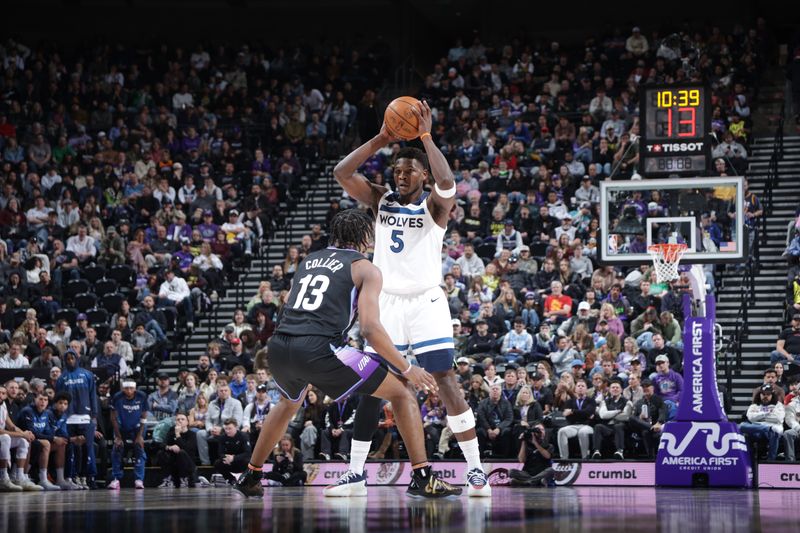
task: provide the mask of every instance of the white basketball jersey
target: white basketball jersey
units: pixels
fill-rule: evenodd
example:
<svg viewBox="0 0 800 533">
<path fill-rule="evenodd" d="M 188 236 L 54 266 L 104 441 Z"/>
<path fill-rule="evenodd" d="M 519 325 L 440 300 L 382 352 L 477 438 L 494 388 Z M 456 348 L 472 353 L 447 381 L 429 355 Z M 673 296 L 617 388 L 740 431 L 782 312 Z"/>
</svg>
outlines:
<svg viewBox="0 0 800 533">
<path fill-rule="evenodd" d="M 383 278 L 383 291 L 390 294 L 406 295 L 423 292 L 442 283 L 442 246 L 445 229 L 437 224 L 429 211 L 426 200 L 429 193 L 424 193 L 417 203 L 404 205 L 399 204 L 396 192 L 388 191 L 380 200 L 377 214 L 373 263 L 381 270 Z"/>
</svg>

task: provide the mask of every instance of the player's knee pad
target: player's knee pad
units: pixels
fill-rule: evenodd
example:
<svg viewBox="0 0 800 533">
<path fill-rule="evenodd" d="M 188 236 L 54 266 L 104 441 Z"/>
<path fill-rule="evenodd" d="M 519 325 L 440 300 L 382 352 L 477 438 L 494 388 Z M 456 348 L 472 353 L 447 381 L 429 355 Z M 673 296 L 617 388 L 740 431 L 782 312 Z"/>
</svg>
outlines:
<svg viewBox="0 0 800 533">
<path fill-rule="evenodd" d="M 475 428 L 475 418 L 471 409 L 469 409 L 461 414 L 453 416 L 448 415 L 447 417 L 448 425 L 453 432 L 454 433 L 459 434 L 471 429 Z"/>
</svg>

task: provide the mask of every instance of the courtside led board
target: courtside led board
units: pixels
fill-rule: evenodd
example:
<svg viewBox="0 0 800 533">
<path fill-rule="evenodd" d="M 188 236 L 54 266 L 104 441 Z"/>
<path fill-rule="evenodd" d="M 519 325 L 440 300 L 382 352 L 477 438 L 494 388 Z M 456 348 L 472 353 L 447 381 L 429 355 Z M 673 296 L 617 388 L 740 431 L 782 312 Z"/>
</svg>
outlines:
<svg viewBox="0 0 800 533">
<path fill-rule="evenodd" d="M 640 108 L 641 125 L 640 164 L 639 172 L 645 177 L 692 176 L 702 175 L 709 168 L 711 144 L 708 137 L 710 130 L 710 91 L 702 85 L 673 85 L 667 86 L 654 85 L 643 87 Z"/>
<path fill-rule="evenodd" d="M 639 265 L 651 262 L 651 258 L 647 250 L 648 245 L 675 242 L 689 246 L 681 264 L 731 262 L 745 262 L 743 216 L 744 190 L 742 177 L 720 177 L 715 178 L 685 178 L 650 180 L 606 181 L 600 182 L 600 226 L 602 235 L 598 242 L 598 259 L 602 264 L 617 265 Z"/>
</svg>

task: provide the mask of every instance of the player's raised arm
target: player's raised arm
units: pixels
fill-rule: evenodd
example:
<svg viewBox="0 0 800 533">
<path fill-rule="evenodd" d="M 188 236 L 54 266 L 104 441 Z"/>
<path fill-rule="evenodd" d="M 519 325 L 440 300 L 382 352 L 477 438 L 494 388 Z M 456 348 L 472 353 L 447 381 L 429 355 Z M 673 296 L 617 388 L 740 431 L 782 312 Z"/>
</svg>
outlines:
<svg viewBox="0 0 800 533">
<path fill-rule="evenodd" d="M 358 290 L 359 297 L 358 302 L 360 332 L 373 348 L 390 364 L 402 372 L 403 377 L 419 389 L 437 391 L 438 387 L 433 376 L 421 368 L 408 363 L 397 350 L 380 322 L 379 296 L 382 285 L 382 277 L 380 271 L 368 261 L 359 261 L 352 264 L 351 269 L 354 283 Z"/>
<path fill-rule="evenodd" d="M 419 123 L 419 137 L 424 147 L 428 159 L 435 185 L 433 192 L 430 196 L 434 217 L 439 225 L 446 225 L 447 217 L 455 202 L 455 180 L 449 165 L 445 157 L 434 142 L 431 135 L 432 123 L 432 113 L 427 101 L 421 101 L 418 108 L 412 108 L 412 112 L 417 116 Z"/>
<path fill-rule="evenodd" d="M 381 197 L 387 190 L 384 186 L 373 184 L 364 176 L 356 171 L 376 152 L 389 144 L 392 140 L 384 124 L 378 134 L 349 154 L 337 164 L 334 170 L 334 177 L 348 195 L 360 202 L 372 208 L 376 213 L 378 204 Z"/>
</svg>

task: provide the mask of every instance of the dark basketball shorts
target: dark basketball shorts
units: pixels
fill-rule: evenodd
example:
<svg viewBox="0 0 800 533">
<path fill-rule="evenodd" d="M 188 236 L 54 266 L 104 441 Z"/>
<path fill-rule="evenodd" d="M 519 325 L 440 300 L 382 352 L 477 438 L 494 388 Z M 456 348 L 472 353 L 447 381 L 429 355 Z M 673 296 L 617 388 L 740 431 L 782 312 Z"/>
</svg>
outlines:
<svg viewBox="0 0 800 533">
<path fill-rule="evenodd" d="M 348 346 L 337 348 L 331 345 L 331 338 L 320 336 L 292 336 L 276 333 L 268 343 L 268 356 L 269 367 L 277 386 L 285 397 L 294 402 L 301 398 L 307 386 L 311 384 L 336 401 L 356 392 L 369 395 L 376 391 L 387 375 L 386 365 L 370 355 Z"/>
</svg>

